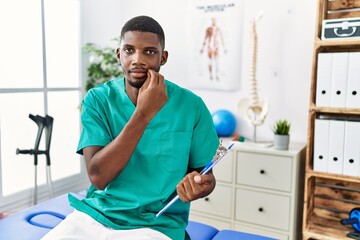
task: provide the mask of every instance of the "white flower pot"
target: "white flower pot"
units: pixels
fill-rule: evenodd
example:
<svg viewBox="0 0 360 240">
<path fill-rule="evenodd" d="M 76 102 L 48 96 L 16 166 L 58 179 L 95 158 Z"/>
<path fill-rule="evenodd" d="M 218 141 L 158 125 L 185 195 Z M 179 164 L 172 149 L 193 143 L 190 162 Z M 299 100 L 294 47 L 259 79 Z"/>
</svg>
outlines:
<svg viewBox="0 0 360 240">
<path fill-rule="evenodd" d="M 279 135 L 275 134 L 274 137 L 274 149 L 281 150 L 288 150 L 289 146 L 290 139 L 290 135 Z"/>
</svg>

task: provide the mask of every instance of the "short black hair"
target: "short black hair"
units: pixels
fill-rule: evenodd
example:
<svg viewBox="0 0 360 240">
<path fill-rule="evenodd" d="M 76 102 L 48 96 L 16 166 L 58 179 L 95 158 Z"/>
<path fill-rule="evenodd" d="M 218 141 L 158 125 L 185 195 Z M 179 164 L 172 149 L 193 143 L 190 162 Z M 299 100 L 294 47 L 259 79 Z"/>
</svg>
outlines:
<svg viewBox="0 0 360 240">
<path fill-rule="evenodd" d="M 147 16 L 141 15 L 143 16 L 138 16 L 131 19 L 126 22 L 123 27 L 121 31 L 120 38 L 120 43 L 124 37 L 124 34 L 129 31 L 149 32 L 154 33 L 158 36 L 161 45 L 164 50 L 165 46 L 165 37 L 164 32 L 160 24 L 154 19 L 148 16 Z"/>
</svg>

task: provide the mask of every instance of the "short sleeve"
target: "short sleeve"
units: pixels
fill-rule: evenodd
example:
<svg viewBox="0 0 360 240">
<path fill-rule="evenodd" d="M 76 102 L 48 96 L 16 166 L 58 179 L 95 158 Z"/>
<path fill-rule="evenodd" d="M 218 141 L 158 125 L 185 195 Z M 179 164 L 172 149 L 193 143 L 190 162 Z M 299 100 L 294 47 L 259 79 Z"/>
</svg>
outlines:
<svg viewBox="0 0 360 240">
<path fill-rule="evenodd" d="M 86 147 L 91 146 L 106 146 L 111 140 L 109 132 L 109 128 L 106 121 L 105 115 L 106 114 L 102 111 L 103 107 L 101 103 L 101 99 L 98 96 L 97 97 L 91 89 L 86 95 L 82 102 L 82 108 L 81 117 L 82 129 L 77 149 L 77 153 L 83 154 L 82 150 Z"/>
</svg>

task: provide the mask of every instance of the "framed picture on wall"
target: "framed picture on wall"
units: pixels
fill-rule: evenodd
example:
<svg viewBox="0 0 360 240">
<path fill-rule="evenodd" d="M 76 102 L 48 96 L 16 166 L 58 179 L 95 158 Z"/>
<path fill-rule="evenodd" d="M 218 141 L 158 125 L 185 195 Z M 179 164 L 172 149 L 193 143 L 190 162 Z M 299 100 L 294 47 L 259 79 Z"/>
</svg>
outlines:
<svg viewBox="0 0 360 240">
<path fill-rule="evenodd" d="M 187 85 L 193 88 L 198 88 L 220 90 L 239 90 L 241 81 L 241 72 L 242 20 L 242 6 L 239 1 L 209 0 L 195 0 L 189 2 L 187 13 L 187 31 L 188 57 L 187 61 L 188 65 L 188 80 Z"/>
</svg>

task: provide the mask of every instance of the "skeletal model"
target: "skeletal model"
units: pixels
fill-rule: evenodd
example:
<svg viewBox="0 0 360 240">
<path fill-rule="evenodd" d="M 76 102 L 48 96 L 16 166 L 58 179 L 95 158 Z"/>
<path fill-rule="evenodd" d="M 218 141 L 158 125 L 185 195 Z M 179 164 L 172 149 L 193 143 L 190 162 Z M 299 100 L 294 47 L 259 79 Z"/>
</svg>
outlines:
<svg viewBox="0 0 360 240">
<path fill-rule="evenodd" d="M 239 101 L 238 106 L 238 111 L 245 119 L 249 123 L 255 127 L 263 124 L 265 120 L 268 110 L 268 103 L 266 98 L 260 103 L 259 98 L 256 75 L 258 45 L 257 24 L 262 17 L 262 13 L 260 13 L 259 16 L 252 21 L 253 49 L 251 62 L 252 66 L 250 74 L 250 94 L 249 98 L 244 98 Z M 256 136 L 254 136 L 255 141 Z"/>
</svg>

